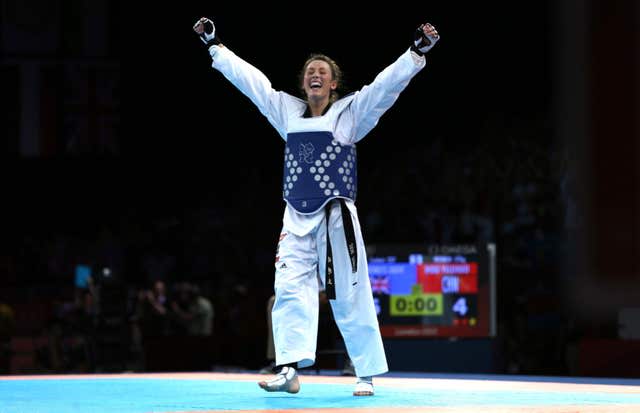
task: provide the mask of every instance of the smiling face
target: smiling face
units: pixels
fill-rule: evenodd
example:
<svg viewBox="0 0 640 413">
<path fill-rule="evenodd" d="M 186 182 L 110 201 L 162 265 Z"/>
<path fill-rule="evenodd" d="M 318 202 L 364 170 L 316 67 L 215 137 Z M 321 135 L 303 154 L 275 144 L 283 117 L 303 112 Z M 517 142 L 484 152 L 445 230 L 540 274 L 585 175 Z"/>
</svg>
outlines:
<svg viewBox="0 0 640 413">
<path fill-rule="evenodd" d="M 302 86 L 307 96 L 308 100 L 320 100 L 329 97 L 332 91 L 337 88 L 337 82 L 334 78 L 330 64 L 322 60 L 312 60 L 307 65 L 304 71 L 303 82 Z"/>
</svg>

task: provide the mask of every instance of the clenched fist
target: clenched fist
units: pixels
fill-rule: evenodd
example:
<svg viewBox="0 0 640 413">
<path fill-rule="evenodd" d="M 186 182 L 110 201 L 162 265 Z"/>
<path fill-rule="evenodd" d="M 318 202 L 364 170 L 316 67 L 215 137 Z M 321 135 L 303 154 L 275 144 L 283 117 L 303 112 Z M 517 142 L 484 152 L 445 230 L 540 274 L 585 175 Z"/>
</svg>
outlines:
<svg viewBox="0 0 640 413">
<path fill-rule="evenodd" d="M 413 51 L 420 55 L 424 55 L 427 51 L 431 49 L 440 38 L 440 37 L 434 26 L 433 27 L 430 23 L 426 23 L 421 25 L 416 29 L 414 43 L 412 46 Z"/>
<path fill-rule="evenodd" d="M 199 36 L 201 39 L 208 47 L 212 45 L 216 45 L 221 44 L 215 33 L 215 27 L 212 21 L 206 17 L 202 17 L 194 23 L 193 29 Z"/>
</svg>

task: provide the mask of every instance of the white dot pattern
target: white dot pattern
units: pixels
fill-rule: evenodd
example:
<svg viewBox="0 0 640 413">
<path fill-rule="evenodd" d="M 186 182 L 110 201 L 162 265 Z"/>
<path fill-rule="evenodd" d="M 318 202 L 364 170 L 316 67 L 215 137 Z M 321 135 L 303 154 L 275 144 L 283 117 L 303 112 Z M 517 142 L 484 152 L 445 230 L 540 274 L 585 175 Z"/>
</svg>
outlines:
<svg viewBox="0 0 640 413">
<path fill-rule="evenodd" d="M 353 180 L 352 171 L 354 174 L 355 147 L 351 146 L 348 150 L 346 158 L 342 156 L 339 157 L 344 147 L 334 139 L 331 144 L 326 146 L 323 152 L 319 154 L 319 159 L 316 159 L 314 166 L 309 167 L 308 171 L 312 174 L 320 189 L 324 191 L 325 196 L 332 196 L 348 195 L 351 199 L 355 194 L 355 185 L 353 185 Z M 334 183 L 330 172 L 332 164 L 337 158 L 342 162 L 337 170 L 337 176 L 334 177 L 339 181 Z M 341 189 L 346 190 L 345 193 L 341 193 Z M 341 181 L 341 185 L 336 184 Z"/>
<path fill-rule="evenodd" d="M 314 140 L 304 141 L 298 141 L 301 148 L 306 144 L 304 153 L 309 156 L 298 156 L 298 146 L 286 146 L 284 159 L 285 163 L 285 179 L 283 183 L 283 193 L 285 197 L 292 196 L 300 200 L 300 194 L 304 193 L 311 197 L 310 199 L 326 197 L 337 197 L 341 196 L 354 199 L 356 192 L 355 178 L 356 174 L 356 154 L 355 145 L 343 145 L 333 139 L 330 145 L 326 144 L 319 146 Z M 314 195 L 313 189 L 307 186 L 314 185 L 318 192 Z M 302 202 L 303 207 L 307 206 Z"/>
</svg>

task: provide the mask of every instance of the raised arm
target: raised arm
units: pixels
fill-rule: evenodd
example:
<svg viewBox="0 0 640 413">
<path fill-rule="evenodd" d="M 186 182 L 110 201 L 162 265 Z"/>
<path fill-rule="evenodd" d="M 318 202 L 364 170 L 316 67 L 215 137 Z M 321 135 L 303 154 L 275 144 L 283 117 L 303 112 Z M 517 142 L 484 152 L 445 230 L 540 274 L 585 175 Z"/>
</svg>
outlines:
<svg viewBox="0 0 640 413">
<path fill-rule="evenodd" d="M 371 84 L 363 87 L 360 91 L 356 92 L 349 108 L 349 115 L 353 117 L 353 124 L 357 126 L 351 135 L 355 142 L 362 139 L 377 123 L 380 118 L 395 102 L 402 91 L 406 88 L 410 81 L 426 64 L 424 54 L 431 49 L 440 38 L 439 34 L 431 24 L 427 23 L 416 28 L 414 41 L 410 48 L 393 63 L 382 71 Z"/>
<path fill-rule="evenodd" d="M 286 136 L 287 111 L 292 110 L 300 110 L 299 107 L 304 107 L 304 102 L 285 93 L 273 89 L 270 81 L 262 72 L 238 56 L 222 44 L 216 32 L 215 26 L 210 19 L 203 17 L 194 24 L 193 29 L 200 37 L 207 47 L 213 60 L 212 67 L 219 71 L 235 86 L 255 104 L 259 110 L 279 132 L 282 137 Z"/>
</svg>

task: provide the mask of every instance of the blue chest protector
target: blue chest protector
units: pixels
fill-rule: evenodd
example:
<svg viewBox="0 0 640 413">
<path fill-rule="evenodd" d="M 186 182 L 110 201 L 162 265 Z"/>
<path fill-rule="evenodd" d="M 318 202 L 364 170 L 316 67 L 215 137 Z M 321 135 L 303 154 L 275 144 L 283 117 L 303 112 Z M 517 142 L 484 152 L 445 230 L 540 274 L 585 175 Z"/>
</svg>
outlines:
<svg viewBox="0 0 640 413">
<path fill-rule="evenodd" d="M 283 183 L 283 197 L 295 210 L 303 214 L 309 214 L 318 211 L 330 200 L 336 198 L 343 198 L 355 201 L 357 190 L 357 161 L 355 145 L 344 145 L 336 141 L 331 132 L 301 132 L 288 134 L 285 149 Z"/>
</svg>

